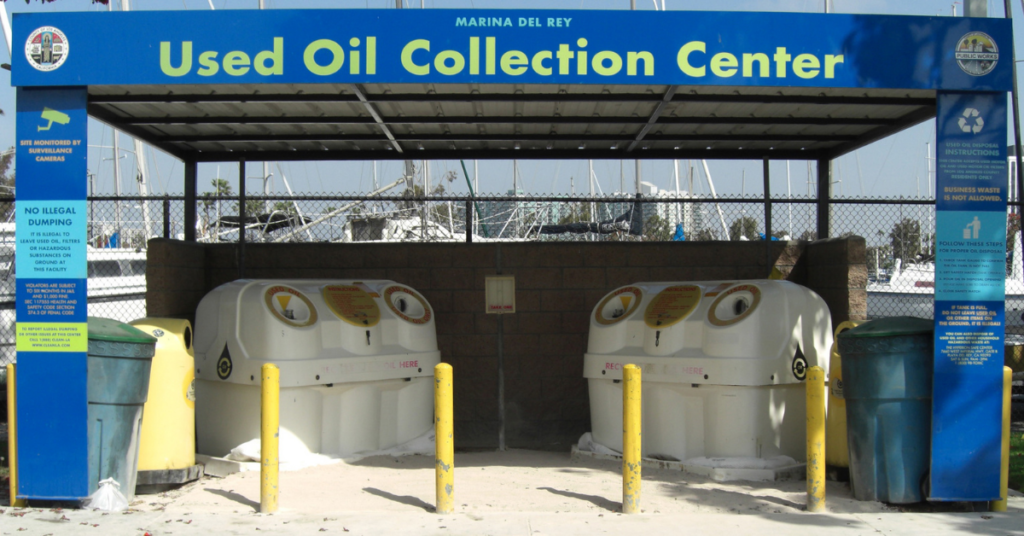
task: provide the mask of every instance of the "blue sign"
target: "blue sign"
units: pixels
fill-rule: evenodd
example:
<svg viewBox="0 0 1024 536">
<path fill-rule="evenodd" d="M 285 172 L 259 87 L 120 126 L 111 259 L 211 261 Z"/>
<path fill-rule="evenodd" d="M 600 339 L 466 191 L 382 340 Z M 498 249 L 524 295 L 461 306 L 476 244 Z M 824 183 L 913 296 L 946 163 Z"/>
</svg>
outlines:
<svg viewBox="0 0 1024 536">
<path fill-rule="evenodd" d="M 937 116 L 937 158 L 935 348 L 934 363 L 930 500 L 977 501 L 999 499 L 1000 445 L 1004 350 L 1006 253 L 1006 96 L 1002 93 L 939 93 Z"/>
<path fill-rule="evenodd" d="M 508 10 L 299 10 L 231 11 L 207 11 L 14 14 L 14 48 L 26 51 L 11 58 L 13 86 L 60 86 L 158 84 L 458 83 L 605 84 L 878 88 L 1009 91 L 1012 77 L 1011 22 L 1005 19 L 789 13 Z"/>
<path fill-rule="evenodd" d="M 19 183 L 16 192 L 16 341 L 18 376 L 18 429 L 19 499 L 75 500 L 88 496 L 87 349 L 86 179 L 87 125 L 85 89 L 19 89 L 17 97 L 17 154 Z M 55 36 L 45 36 L 52 49 Z"/>
</svg>

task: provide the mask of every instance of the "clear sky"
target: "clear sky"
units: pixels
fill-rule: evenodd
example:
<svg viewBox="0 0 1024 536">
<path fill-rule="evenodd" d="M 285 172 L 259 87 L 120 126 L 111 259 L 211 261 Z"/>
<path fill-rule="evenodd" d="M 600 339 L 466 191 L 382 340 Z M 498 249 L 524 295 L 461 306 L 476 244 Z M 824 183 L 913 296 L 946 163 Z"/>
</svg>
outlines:
<svg viewBox="0 0 1024 536">
<path fill-rule="evenodd" d="M 926 196 L 929 191 L 927 182 L 926 143 L 934 140 L 934 125 L 930 121 L 845 156 L 837 161 L 835 194 L 850 197 Z M 373 163 L 291 162 L 271 165 L 275 192 L 285 192 L 281 172 L 287 177 L 295 193 L 359 194 L 371 190 Z M 545 195 L 569 193 L 573 181 L 576 193 L 587 194 L 587 161 L 520 161 L 520 189 L 529 194 Z M 950 16 L 955 5 L 958 14 L 962 14 L 961 3 L 947 0 L 833 0 L 831 8 L 833 12 Z M 823 12 L 824 0 L 657 0 L 672 10 L 762 11 Z M 424 0 L 426 8 L 450 8 L 629 9 L 629 0 Z M 758 161 L 708 161 L 718 194 L 762 195 L 762 163 Z M 180 161 L 149 148 L 146 157 L 150 171 L 153 194 L 182 193 L 183 168 Z M 394 0 L 265 0 L 266 9 L 325 8 L 394 8 Z M 15 91 L 10 86 L 10 71 L 0 70 L 0 108 L 6 115 L 0 117 L 0 152 L 15 144 Z M 503 193 L 512 188 L 512 161 L 483 161 L 479 162 L 481 193 Z M 25 12 L 107 10 L 107 6 L 83 0 L 59 0 L 50 4 L 12 0 L 6 2 L 7 13 Z M 620 177 L 619 160 L 594 162 L 600 192 L 618 191 L 621 179 L 629 192 L 634 180 L 632 160 L 622 165 L 624 177 Z M 89 155 L 89 169 L 96 174 L 96 193 L 114 193 L 112 149 L 91 148 Z M 131 10 L 210 10 L 210 0 L 131 0 Z M 644 161 L 642 179 L 666 190 L 673 187 L 672 161 Z M 229 179 L 237 191 L 237 163 L 200 165 L 199 190 L 209 190 L 212 177 Z M 134 166 L 131 139 L 122 135 L 122 192 L 136 194 Z M 794 195 L 808 195 L 807 163 L 793 160 L 789 187 Z M 771 166 L 771 187 L 774 194 L 787 192 L 787 162 L 778 160 Z M 90 145 L 111 146 L 112 129 L 90 119 Z M 377 165 L 381 185 L 400 177 L 402 162 L 382 162 Z M 257 9 L 259 0 L 211 0 L 216 9 Z M 1024 35 L 1024 22 L 1020 1 L 1013 1 L 1015 40 L 1020 44 Z M 431 176 L 440 178 L 449 170 L 461 173 L 458 161 L 431 162 Z M 990 17 L 1003 17 L 1003 1 L 988 0 Z M 693 187 L 697 194 L 709 192 L 701 172 Z M 466 183 L 461 179 L 448 186 L 450 192 L 467 193 Z M 655 0 L 637 0 L 637 9 L 655 10 Z M 7 46 L 0 46 L 0 62 L 9 63 Z M 404 0 L 409 8 L 419 9 L 421 0 Z M 262 174 L 255 163 L 248 168 L 250 177 Z M 256 193 L 258 181 L 249 181 L 249 192 Z M 113 10 L 121 9 L 120 0 L 111 0 Z M 685 177 L 686 161 L 680 161 L 681 176 Z"/>
</svg>

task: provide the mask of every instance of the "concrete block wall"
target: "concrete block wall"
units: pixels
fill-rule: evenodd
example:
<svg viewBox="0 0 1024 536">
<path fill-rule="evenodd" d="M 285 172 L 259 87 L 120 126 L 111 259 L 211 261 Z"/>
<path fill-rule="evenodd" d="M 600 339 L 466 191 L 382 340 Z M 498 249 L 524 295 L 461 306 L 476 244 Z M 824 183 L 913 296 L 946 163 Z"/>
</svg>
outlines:
<svg viewBox="0 0 1024 536">
<path fill-rule="evenodd" d="M 416 244 L 247 244 L 245 253 L 247 278 L 391 279 L 418 289 L 434 307 L 442 359 L 453 365 L 455 378 L 456 445 L 460 448 L 494 448 L 498 441 L 497 375 L 498 322 L 502 322 L 507 442 L 510 447 L 565 450 L 590 428 L 587 383 L 581 376 L 591 310 L 606 293 L 622 285 L 645 281 L 676 281 L 767 278 L 773 265 L 790 280 L 816 289 L 831 306 L 834 321 L 864 315 L 861 293 L 866 282 L 863 239 L 856 238 L 805 243 L 763 242 Z M 207 290 L 238 278 L 238 252 L 235 244 L 198 245 L 160 239 L 150 242 L 147 302 L 150 316 L 190 317 L 203 294 L 195 289 L 201 280 Z M 484 279 L 499 273 L 516 276 L 516 314 L 498 316 L 484 313 Z"/>
</svg>

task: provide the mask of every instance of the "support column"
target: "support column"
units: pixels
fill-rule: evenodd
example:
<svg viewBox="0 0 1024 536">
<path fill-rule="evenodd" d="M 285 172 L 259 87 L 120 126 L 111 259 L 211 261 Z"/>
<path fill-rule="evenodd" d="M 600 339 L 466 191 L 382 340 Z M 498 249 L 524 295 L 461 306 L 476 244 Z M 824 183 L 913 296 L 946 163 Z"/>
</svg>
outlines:
<svg viewBox="0 0 1024 536">
<path fill-rule="evenodd" d="M 765 227 L 765 235 L 767 258 L 767 266 L 766 264 L 767 273 L 771 273 L 773 265 L 771 239 L 772 241 L 772 209 L 770 189 L 770 173 L 769 158 L 765 157 L 763 160 L 763 188 Z"/>
<path fill-rule="evenodd" d="M 184 168 L 184 238 L 186 242 L 196 242 L 197 207 L 197 161 L 184 161 Z"/>
<path fill-rule="evenodd" d="M 1007 122 L 1006 93 L 937 93 L 936 143 L 936 226 L 934 332 L 934 369 L 932 378 L 930 500 L 951 501 L 983 501 L 999 499 L 1001 394 L 1005 323 L 1005 293 L 1007 158 L 1006 154 Z"/>
<path fill-rule="evenodd" d="M 830 203 L 831 195 L 831 172 L 830 159 L 826 158 L 817 160 L 817 189 L 818 193 L 817 198 L 817 239 L 824 239 L 830 236 L 831 207 Z"/>
<path fill-rule="evenodd" d="M 245 163 L 243 159 L 239 164 L 239 207 L 238 211 L 239 225 L 238 250 L 238 276 L 241 280 L 245 278 L 245 259 L 246 237 L 246 227 L 247 211 Z"/>
<path fill-rule="evenodd" d="M 53 89 L 17 88 L 16 110 L 18 185 L 16 192 L 16 315 L 18 459 L 18 498 L 45 500 L 77 500 L 88 496 L 99 482 L 90 478 L 87 385 L 87 138 L 86 87 Z M 60 151 L 49 152 L 55 145 Z"/>
</svg>

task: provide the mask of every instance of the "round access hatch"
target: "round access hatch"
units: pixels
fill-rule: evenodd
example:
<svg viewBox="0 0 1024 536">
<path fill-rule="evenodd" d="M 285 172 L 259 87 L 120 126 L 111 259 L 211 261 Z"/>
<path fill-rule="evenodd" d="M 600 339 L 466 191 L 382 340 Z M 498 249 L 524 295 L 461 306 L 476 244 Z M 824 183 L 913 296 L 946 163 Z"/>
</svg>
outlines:
<svg viewBox="0 0 1024 536">
<path fill-rule="evenodd" d="M 430 308 L 425 299 L 411 289 L 400 285 L 393 285 L 384 290 L 384 301 L 395 315 L 404 320 L 416 324 L 424 324 L 430 321 L 432 316 Z"/>
<path fill-rule="evenodd" d="M 708 310 L 708 320 L 712 325 L 721 327 L 736 324 L 750 315 L 758 306 L 761 300 L 761 290 L 754 284 L 740 284 L 730 288 L 718 296 Z"/>
<path fill-rule="evenodd" d="M 612 325 L 632 315 L 638 308 L 643 297 L 643 293 L 640 288 L 633 286 L 628 286 L 619 289 L 606 296 L 600 303 L 595 312 L 595 320 L 602 325 Z"/>
<path fill-rule="evenodd" d="M 308 298 L 296 289 L 282 285 L 272 285 L 264 293 L 264 302 L 274 317 L 280 321 L 292 327 L 306 327 L 314 324 L 318 318 L 316 309 Z"/>
</svg>

